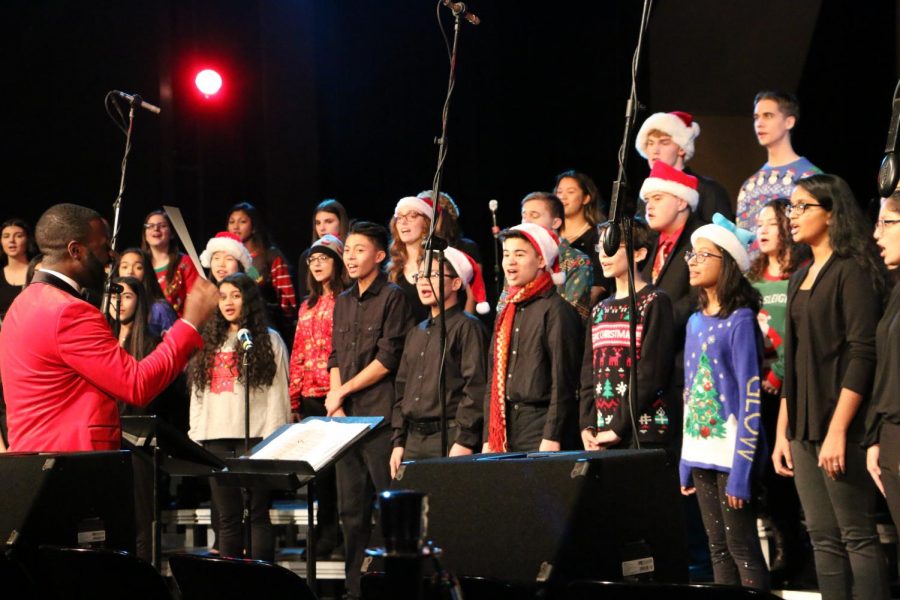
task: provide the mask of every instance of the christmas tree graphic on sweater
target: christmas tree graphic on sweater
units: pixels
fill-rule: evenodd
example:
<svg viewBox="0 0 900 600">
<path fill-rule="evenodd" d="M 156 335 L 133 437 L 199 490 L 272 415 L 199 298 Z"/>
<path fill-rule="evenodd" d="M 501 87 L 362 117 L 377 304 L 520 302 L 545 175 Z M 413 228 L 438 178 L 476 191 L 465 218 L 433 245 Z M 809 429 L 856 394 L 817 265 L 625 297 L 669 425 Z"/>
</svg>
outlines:
<svg viewBox="0 0 900 600">
<path fill-rule="evenodd" d="M 695 438 L 726 438 L 725 426 L 720 417 L 722 407 L 717 398 L 719 393 L 714 384 L 712 371 L 708 357 L 705 351 L 699 357 L 697 370 L 692 383 L 685 420 L 685 434 Z"/>
</svg>

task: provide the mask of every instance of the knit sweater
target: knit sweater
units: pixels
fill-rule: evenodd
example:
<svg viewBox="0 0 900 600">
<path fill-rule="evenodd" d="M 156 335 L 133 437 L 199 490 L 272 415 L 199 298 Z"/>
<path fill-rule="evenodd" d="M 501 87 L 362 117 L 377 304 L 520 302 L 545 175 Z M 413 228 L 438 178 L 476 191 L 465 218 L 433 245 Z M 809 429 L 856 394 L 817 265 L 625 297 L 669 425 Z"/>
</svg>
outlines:
<svg viewBox="0 0 900 600">
<path fill-rule="evenodd" d="M 763 279 L 752 284 L 761 294 L 763 301 L 762 307 L 758 315 L 758 321 L 764 340 L 764 361 L 761 376 L 773 386 L 780 389 L 784 374 L 784 348 L 783 339 L 785 332 L 788 283 L 788 279 Z"/>
<path fill-rule="evenodd" d="M 759 354 L 757 348 L 758 326 L 753 310 L 741 307 L 725 319 L 697 312 L 692 315 L 687 324 L 685 351 L 684 423 L 680 474 L 682 486 L 692 486 L 691 468 L 709 469 L 729 473 L 726 494 L 747 500 L 751 500 L 751 480 L 754 464 L 766 455 L 760 431 Z"/>
<path fill-rule="evenodd" d="M 811 175 L 823 172 L 804 157 L 800 157 L 795 161 L 786 165 L 772 167 L 766 164 L 748 178 L 741 187 L 737 200 L 736 223 L 739 227 L 750 230 L 755 230 L 758 213 L 766 202 L 778 198 L 789 198 L 798 180 Z"/>
<path fill-rule="evenodd" d="M 236 334 L 230 334 L 218 351 L 209 386 L 202 390 L 192 387 L 191 392 L 189 437 L 196 441 L 223 439 L 240 439 L 244 437 L 244 420 L 245 416 L 244 387 L 237 377 L 239 367 L 236 351 Z M 270 328 L 269 333 L 277 368 L 272 384 L 261 388 L 250 388 L 250 438 L 265 438 L 290 420 L 290 404 L 288 390 L 288 351 L 279 334 Z"/>
</svg>

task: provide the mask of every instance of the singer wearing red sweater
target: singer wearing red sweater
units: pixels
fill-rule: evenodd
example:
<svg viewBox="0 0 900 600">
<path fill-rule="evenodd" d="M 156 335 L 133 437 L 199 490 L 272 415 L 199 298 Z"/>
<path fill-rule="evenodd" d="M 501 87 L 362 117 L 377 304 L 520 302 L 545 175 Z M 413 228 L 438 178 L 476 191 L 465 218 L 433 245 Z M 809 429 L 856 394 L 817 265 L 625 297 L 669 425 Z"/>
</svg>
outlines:
<svg viewBox="0 0 900 600">
<path fill-rule="evenodd" d="M 99 310 L 81 298 L 85 290 L 102 288 L 104 266 L 111 261 L 108 229 L 98 212 L 72 204 L 58 204 L 47 210 L 37 223 L 36 238 L 44 257 L 42 269 L 12 305 L 0 331 L 0 374 L 5 388 L 11 451 L 75 451 L 112 450 L 120 448 L 120 423 L 116 400 L 139 406 L 148 405 L 184 368 L 190 356 L 203 343 L 196 329 L 207 319 L 217 305 L 217 290 L 209 281 L 198 281 L 187 299 L 183 318 L 175 323 L 156 350 L 139 362 L 120 347 Z"/>
</svg>

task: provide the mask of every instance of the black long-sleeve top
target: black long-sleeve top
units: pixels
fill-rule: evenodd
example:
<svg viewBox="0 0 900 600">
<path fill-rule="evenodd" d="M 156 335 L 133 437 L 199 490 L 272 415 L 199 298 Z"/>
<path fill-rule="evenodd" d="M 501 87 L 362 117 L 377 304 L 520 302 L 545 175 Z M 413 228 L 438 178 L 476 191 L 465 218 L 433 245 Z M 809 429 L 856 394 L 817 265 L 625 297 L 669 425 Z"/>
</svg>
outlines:
<svg viewBox="0 0 900 600">
<path fill-rule="evenodd" d="M 822 267 L 808 294 L 805 317 L 796 323 L 790 315 L 792 306 L 811 265 L 807 265 L 792 275 L 789 283 L 785 341 L 785 377 L 782 394 L 786 398 L 789 422 L 788 437 L 795 440 L 818 441 L 824 440 L 842 388 L 846 388 L 862 395 L 864 400 L 847 431 L 847 441 L 862 442 L 864 423 L 875 370 L 875 330 L 882 311 L 881 299 L 875 290 L 868 272 L 854 258 L 846 258 L 833 254 Z M 806 336 L 806 342 L 802 365 L 797 360 L 798 336 Z"/>
<path fill-rule="evenodd" d="M 612 430 L 622 440 L 618 447 L 634 447 L 628 391 L 630 369 L 637 369 L 637 395 L 633 398 L 638 439 L 641 443 L 662 444 L 669 442 L 671 429 L 679 430 L 680 423 L 673 420 L 668 396 L 673 365 L 675 331 L 672 326 L 673 318 L 671 301 L 665 293 L 651 285 L 647 285 L 637 293 L 637 361 L 632 360 L 630 346 L 629 299 L 608 298 L 594 307 L 585 335 L 585 345 L 581 373 L 580 429 Z"/>
<path fill-rule="evenodd" d="M 579 382 L 584 330 L 580 318 L 574 308 L 559 296 L 554 288 L 549 290 L 515 306 L 516 313 L 509 348 L 506 390 L 506 403 L 525 403 L 548 406 L 548 410 L 542 439 L 561 442 L 568 431 L 574 431 L 577 419 Z M 489 378 L 484 401 L 484 439 L 488 439 L 490 416 L 491 379 L 494 371 L 495 332 L 491 341 Z"/>
<path fill-rule="evenodd" d="M 413 324 L 411 310 L 403 293 L 399 287 L 389 282 L 383 272 L 379 274 L 361 296 L 357 281 L 336 298 L 333 318 L 332 349 L 327 365 L 329 369 L 339 368 L 342 383 L 355 376 L 376 359 L 392 373 L 371 386 L 347 396 L 342 407 L 348 416 L 382 416 L 386 420 L 379 426 L 385 426 L 391 419 L 395 391 L 393 374 L 399 366 L 406 334 Z"/>
<path fill-rule="evenodd" d="M 480 442 L 483 423 L 482 400 L 484 396 L 487 374 L 487 331 L 479 319 L 463 311 L 461 306 L 457 305 L 446 311 L 446 327 L 445 394 L 448 420 L 454 420 L 459 424 L 457 438 L 449 441 L 475 450 Z M 438 378 L 441 355 L 439 324 L 437 318 L 428 318 L 409 331 L 395 380 L 396 398 L 393 409 L 393 443 L 395 447 L 405 445 L 408 421 L 428 421 L 440 419 L 440 405 L 438 401 Z"/>
<path fill-rule="evenodd" d="M 886 422 L 900 426 L 900 318 L 900 284 L 896 284 L 891 295 L 887 308 L 876 329 L 876 344 L 877 362 L 874 387 L 866 425 L 865 446 L 869 446 L 879 442 L 881 425 Z"/>
</svg>

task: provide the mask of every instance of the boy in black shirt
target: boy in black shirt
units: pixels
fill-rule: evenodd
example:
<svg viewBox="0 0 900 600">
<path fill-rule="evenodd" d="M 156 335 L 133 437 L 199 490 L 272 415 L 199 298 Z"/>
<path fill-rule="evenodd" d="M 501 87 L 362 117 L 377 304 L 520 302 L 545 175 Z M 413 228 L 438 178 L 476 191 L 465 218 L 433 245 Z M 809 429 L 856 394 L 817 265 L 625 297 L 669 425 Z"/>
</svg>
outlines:
<svg viewBox="0 0 900 600">
<path fill-rule="evenodd" d="M 481 304 L 484 300 L 484 286 L 479 267 L 470 256 L 454 248 L 444 250 L 445 259 L 444 304 L 446 323 L 445 395 L 447 412 L 449 456 L 469 455 L 479 447 L 483 422 L 482 406 L 487 374 L 487 332 L 479 319 L 465 312 L 458 302 L 458 291 L 464 287 Z M 439 339 L 438 264 L 436 259 L 432 266 L 432 278 L 425 278 L 423 266 L 416 277 L 419 298 L 423 305 L 430 307 L 431 317 L 421 322 L 408 333 L 396 379 L 396 399 L 393 409 L 393 449 L 390 462 L 392 478 L 403 460 L 441 456 L 440 405 L 438 399 L 438 378 L 442 351 Z"/>
<path fill-rule="evenodd" d="M 528 451 L 555 451 L 574 446 L 577 425 L 578 386 L 584 330 L 577 312 L 557 294 L 555 286 L 562 283 L 563 275 L 559 270 L 558 252 L 559 240 L 554 233 L 537 224 L 524 223 L 503 231 L 503 266 L 509 289 L 506 305 L 498 316 L 491 344 L 490 376 L 485 398 L 485 421 L 484 452 Z"/>
<path fill-rule="evenodd" d="M 370 222 L 357 222 L 351 228 L 344 246 L 344 262 L 350 276 L 356 281 L 335 300 L 332 353 L 329 358 L 331 388 L 324 403 L 329 416 L 381 416 L 385 419 L 379 427 L 347 452 L 336 466 L 340 514 L 343 527 L 346 551 L 346 584 L 349 598 L 360 597 L 360 570 L 371 530 L 371 516 L 374 494 L 388 488 L 390 481 L 391 430 L 389 426 L 394 398 L 394 374 L 399 364 L 406 333 L 413 324 L 411 309 L 401 289 L 388 281 L 380 267 L 386 257 L 388 233 L 384 227 Z"/>
</svg>

